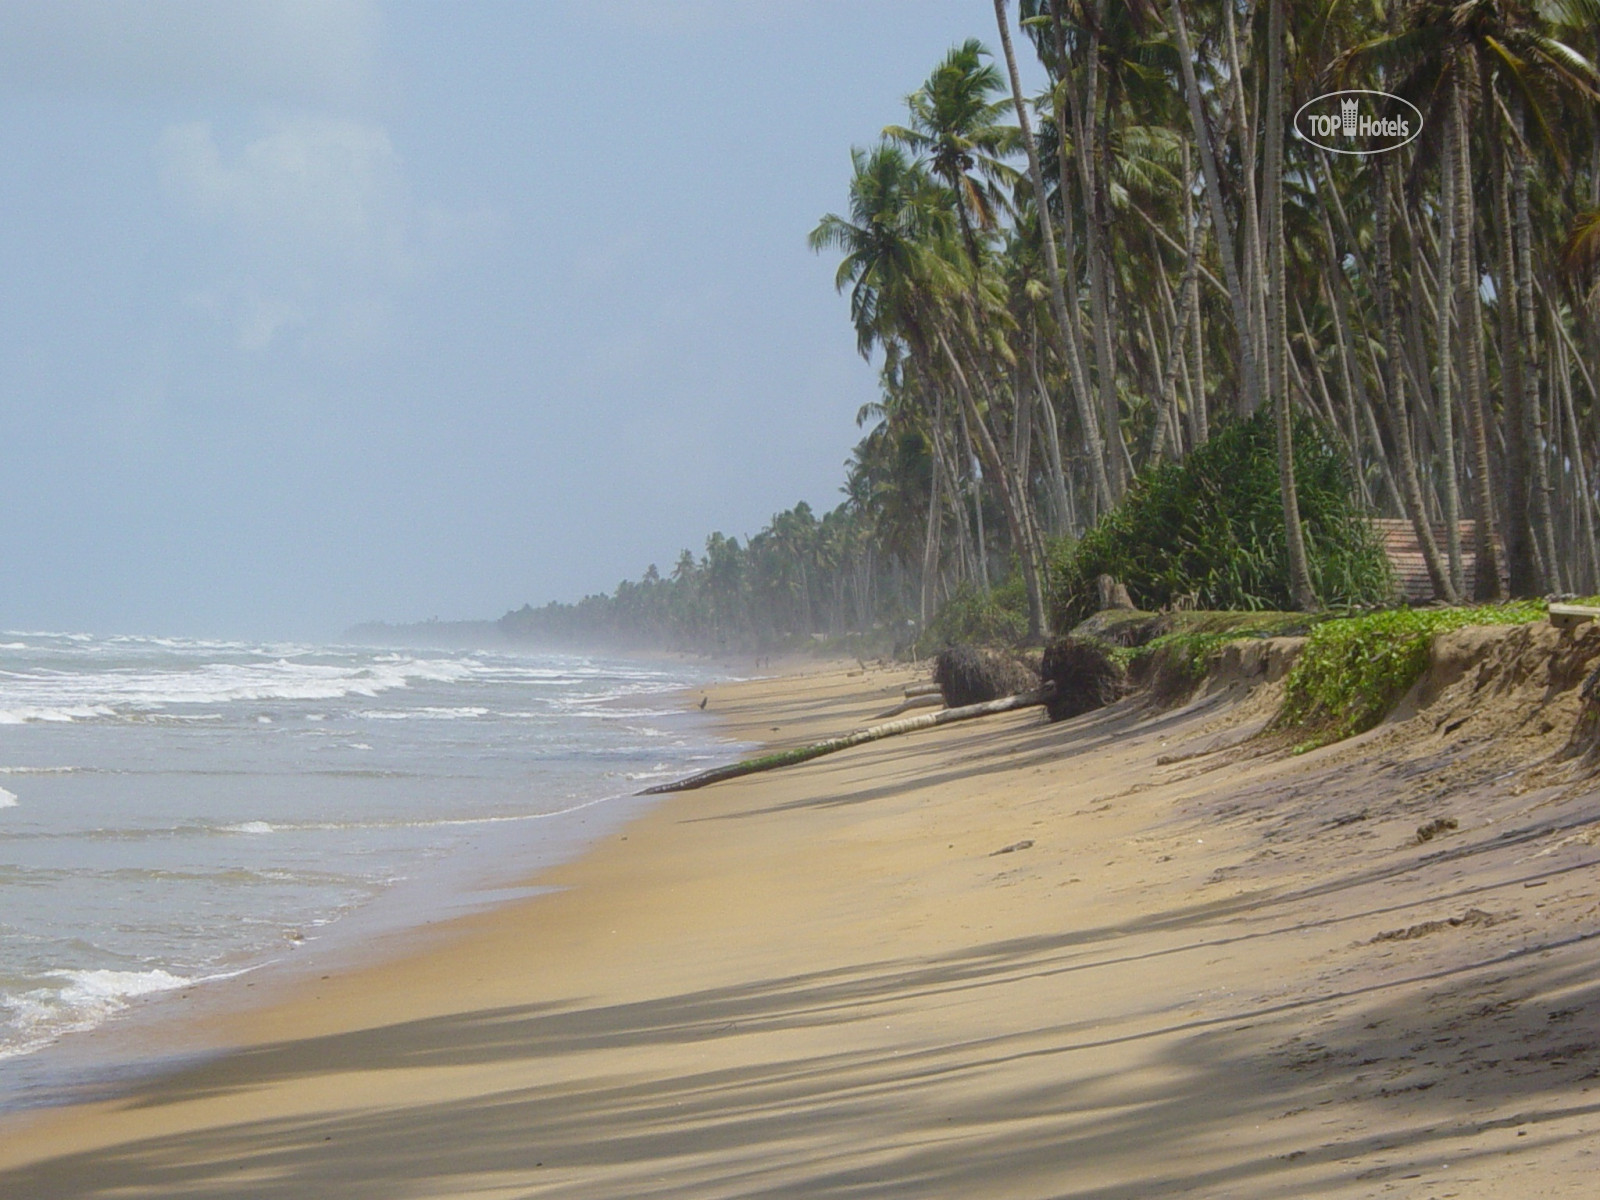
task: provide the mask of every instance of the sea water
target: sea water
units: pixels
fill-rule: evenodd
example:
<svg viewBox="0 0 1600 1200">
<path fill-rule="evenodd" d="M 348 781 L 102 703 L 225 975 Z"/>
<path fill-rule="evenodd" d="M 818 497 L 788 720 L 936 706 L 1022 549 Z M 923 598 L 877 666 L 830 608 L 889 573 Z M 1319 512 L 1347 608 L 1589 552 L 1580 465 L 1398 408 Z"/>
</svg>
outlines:
<svg viewBox="0 0 1600 1200">
<path fill-rule="evenodd" d="M 646 783 L 728 758 L 729 750 L 704 720 L 679 713 L 670 693 L 710 680 L 710 668 L 569 654 L 381 649 L 29 632 L 0 634 L 0 1110 L 47 1090 L 52 1045 L 161 994 L 248 972 L 298 954 L 359 912 L 366 921 L 402 883 L 433 880 L 432 907 L 486 879 L 525 876 L 527 868 L 567 856 L 632 810 L 627 799 Z"/>
</svg>

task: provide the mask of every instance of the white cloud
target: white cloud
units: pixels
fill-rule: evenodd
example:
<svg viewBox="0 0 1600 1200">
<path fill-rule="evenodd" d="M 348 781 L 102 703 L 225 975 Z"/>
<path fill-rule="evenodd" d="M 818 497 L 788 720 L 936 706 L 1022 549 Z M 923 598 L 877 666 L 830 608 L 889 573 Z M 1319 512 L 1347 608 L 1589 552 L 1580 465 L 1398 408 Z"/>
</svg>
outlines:
<svg viewBox="0 0 1600 1200">
<path fill-rule="evenodd" d="M 342 118 L 305 115 L 269 119 L 265 132 L 230 154 L 221 149 L 210 122 L 194 122 L 168 126 L 158 148 L 164 183 L 170 193 L 198 215 L 231 227 L 248 238 L 272 243 L 274 250 L 299 248 L 349 258 L 394 258 L 403 244 L 406 202 L 401 163 L 382 127 Z"/>
<path fill-rule="evenodd" d="M 302 330 L 314 341 L 348 347 L 380 336 L 386 296 L 415 272 L 419 256 L 413 244 L 413 211 L 400 160 L 383 127 L 345 118 L 301 115 L 269 117 L 255 136 L 225 146 L 209 122 L 178 123 L 165 129 L 157 149 L 163 185 L 188 215 L 221 230 L 222 282 L 204 287 L 195 302 L 231 324 L 240 349 L 262 352 L 290 331 Z"/>
</svg>

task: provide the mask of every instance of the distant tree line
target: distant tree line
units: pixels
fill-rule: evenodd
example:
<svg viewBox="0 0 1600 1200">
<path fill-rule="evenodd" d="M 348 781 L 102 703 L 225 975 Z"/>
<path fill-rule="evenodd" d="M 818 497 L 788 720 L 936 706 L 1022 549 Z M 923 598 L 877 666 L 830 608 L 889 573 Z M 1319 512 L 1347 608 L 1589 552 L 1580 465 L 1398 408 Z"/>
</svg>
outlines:
<svg viewBox="0 0 1600 1200">
<path fill-rule="evenodd" d="M 814 634 L 835 636 L 884 628 L 884 615 L 902 612 L 916 585 L 899 556 L 876 539 L 874 509 L 850 499 L 818 519 L 805 501 L 773 517 L 768 525 L 741 545 L 738 539 L 713 532 L 699 558 L 685 548 L 667 575 L 652 563 L 639 581 L 622 581 L 613 593 L 591 595 L 574 604 L 552 603 L 538 609 L 527 605 L 500 618 L 500 630 L 514 637 L 579 644 L 600 641 L 612 644 L 690 649 L 744 649 L 765 647 Z M 852 459 L 851 478 L 870 488 L 868 469 Z"/>
<path fill-rule="evenodd" d="M 868 430 L 848 462 L 843 504 L 820 519 L 800 504 L 743 545 L 714 534 L 703 555 L 574 605 L 523 610 L 504 619 L 533 630 L 697 645 L 925 623 L 951 599 L 1013 581 L 1034 637 L 1049 631 L 1058 545 L 1082 537 L 1162 462 L 1186 457 L 1222 424 L 1268 412 L 1276 430 L 1284 592 L 1300 608 L 1321 604 L 1298 513 L 1293 432 L 1307 419 L 1345 456 L 1357 498 L 1370 512 L 1411 522 L 1439 600 L 1517 596 L 1600 591 L 1596 544 L 1600 384 L 1600 0 L 1021 0 L 1020 9 L 995 0 L 998 59 L 976 38 L 957 44 L 908 97 L 906 115 L 874 145 L 852 150 L 847 209 L 824 216 L 809 236 L 814 250 L 836 253 L 859 350 L 879 365 L 882 395 L 857 418 Z M 1322 93 L 1367 88 L 1403 96 L 1422 116 L 1421 133 L 1401 149 L 1367 156 L 1329 153 L 1294 133 L 1293 114 Z M 1017 97 L 1016 42 L 1031 49 L 1047 74 L 1042 94 Z"/>
</svg>

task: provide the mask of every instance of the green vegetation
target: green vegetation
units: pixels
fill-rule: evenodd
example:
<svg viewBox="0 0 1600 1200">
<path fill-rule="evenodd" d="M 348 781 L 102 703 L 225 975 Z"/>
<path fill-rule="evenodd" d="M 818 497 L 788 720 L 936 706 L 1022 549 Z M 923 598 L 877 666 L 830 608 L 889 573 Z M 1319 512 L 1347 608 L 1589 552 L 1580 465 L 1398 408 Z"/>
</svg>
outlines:
<svg viewBox="0 0 1600 1200">
<path fill-rule="evenodd" d="M 919 655 L 935 654 L 944 647 L 956 645 L 972 645 L 992 647 L 1012 647 L 1021 643 L 1027 635 L 1027 600 L 1020 574 L 1014 573 L 1003 583 L 986 592 L 972 585 L 959 586 L 939 609 L 923 635 L 917 639 L 916 650 Z"/>
<path fill-rule="evenodd" d="M 1285 701 L 1275 727 L 1303 731 L 1310 735 L 1301 748 L 1313 748 L 1375 727 L 1426 671 L 1433 639 L 1440 633 L 1471 625 L 1514 625 L 1541 620 L 1545 609 L 1539 602 L 1523 601 L 1491 606 L 1426 609 L 1400 609 L 1328 621 L 1316 627 L 1286 681 Z"/>
<path fill-rule="evenodd" d="M 1599 589 L 1600 383 L 1600 31 L 1595 0 L 1449 0 L 1112 3 L 1023 0 L 997 6 L 993 51 L 963 29 L 921 82 L 905 78 L 906 108 L 861 117 L 882 135 L 841 154 L 841 203 L 809 231 L 811 249 L 832 256 L 857 348 L 878 367 L 881 394 L 858 414 L 865 431 L 847 465 L 843 502 L 822 516 L 799 504 L 744 541 L 716 534 L 672 569 L 581 602 L 507 614 L 506 629 L 533 636 L 734 650 L 855 637 L 904 648 L 955 639 L 1039 638 L 1085 614 L 1088 584 L 1103 570 L 1123 580 L 1138 603 L 1306 609 L 1383 601 L 1387 586 L 1361 514 L 1406 518 L 1416 532 L 1436 600 L 1458 605 L 1470 595 L 1474 549 L 1482 599 L 1524 596 Z M 1333 89 L 1398 93 L 1427 115 L 1414 141 L 1384 154 L 1325 154 L 1288 131 L 1300 106 Z M 1018 54 L 1036 56 L 1046 87 L 1018 96 Z"/>
<path fill-rule="evenodd" d="M 1125 584 L 1138 607 L 1157 610 L 1184 596 L 1207 609 L 1282 609 L 1292 606 L 1284 562 L 1284 523 L 1278 491 L 1273 425 L 1263 411 L 1249 419 L 1228 424 L 1182 462 L 1161 464 L 1140 478 L 1122 502 L 1073 545 L 1058 553 L 1052 571 L 1055 622 L 1064 628 L 1090 615 L 1096 607 L 1095 577 L 1107 573 Z M 1393 592 L 1386 559 L 1352 493 L 1346 458 L 1315 422 L 1303 416 L 1295 422 L 1295 473 L 1299 488 L 1299 506 L 1314 587 L 1328 605 L 1382 604 Z"/>
<path fill-rule="evenodd" d="M 1140 678 L 1158 666 L 1166 673 L 1191 688 L 1201 683 L 1224 647 L 1246 635 L 1227 633 L 1174 632 L 1160 636 L 1142 646 L 1116 649 L 1112 655 L 1134 678 Z"/>
<path fill-rule="evenodd" d="M 1074 636 L 1094 638 L 1111 644 L 1110 655 L 1133 679 L 1173 698 L 1193 691 L 1215 664 L 1223 648 L 1234 641 L 1303 635 L 1331 615 L 1268 611 L 1242 612 L 1193 611 L 1162 614 L 1105 612 L 1076 627 Z"/>
</svg>

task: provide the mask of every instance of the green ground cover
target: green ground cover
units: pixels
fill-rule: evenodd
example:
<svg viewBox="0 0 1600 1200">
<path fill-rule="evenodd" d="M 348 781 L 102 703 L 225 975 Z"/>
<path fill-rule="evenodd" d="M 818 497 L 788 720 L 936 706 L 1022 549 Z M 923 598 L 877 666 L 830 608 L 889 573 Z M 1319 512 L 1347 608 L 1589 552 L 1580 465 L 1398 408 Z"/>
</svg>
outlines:
<svg viewBox="0 0 1600 1200">
<path fill-rule="evenodd" d="M 1446 608 L 1396 609 L 1325 621 L 1317 625 L 1287 678 L 1284 705 L 1273 727 L 1308 735 L 1299 749 L 1310 749 L 1371 729 L 1385 717 L 1426 671 L 1433 639 L 1446 631 L 1473 625 L 1518 625 L 1542 619 L 1546 608 L 1540 601 L 1516 601 L 1505 604 Z"/>
</svg>

